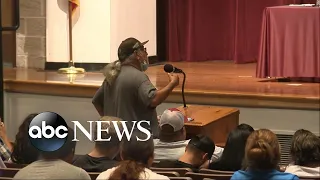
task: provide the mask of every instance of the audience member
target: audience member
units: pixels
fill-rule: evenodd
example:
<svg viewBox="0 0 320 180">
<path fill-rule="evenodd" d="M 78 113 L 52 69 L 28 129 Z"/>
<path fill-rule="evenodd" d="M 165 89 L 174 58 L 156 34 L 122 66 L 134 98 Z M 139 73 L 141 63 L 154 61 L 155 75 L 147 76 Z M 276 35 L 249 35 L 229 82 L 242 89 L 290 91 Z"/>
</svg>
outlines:
<svg viewBox="0 0 320 180">
<path fill-rule="evenodd" d="M 215 145 L 214 143 L 209 137 L 201 135 L 199 135 L 192 138 L 191 139 L 188 144 L 185 150 L 185 152 L 178 160 L 174 161 L 166 160 L 160 161 L 157 165 L 157 167 L 170 168 L 168 167 L 177 168 L 189 168 L 196 172 L 201 168 L 201 166 L 211 159 L 213 154 L 215 150 Z"/>
<path fill-rule="evenodd" d="M 120 142 L 118 137 L 116 131 L 115 127 L 112 122 L 117 122 L 117 126 L 120 132 L 123 132 L 123 129 L 120 118 L 114 117 L 105 116 L 100 119 L 102 121 L 101 126 L 102 130 L 108 129 L 108 132 L 104 131 L 101 132 L 101 139 L 107 139 L 111 138 L 110 141 L 96 141 L 95 144 L 94 149 L 88 154 L 80 156 L 73 162 L 74 165 L 82 168 L 88 172 L 101 172 L 116 166 L 118 162 L 114 158 L 118 155 L 120 146 Z M 97 140 L 97 127 L 95 127 L 94 135 L 95 135 L 94 139 Z M 105 122 L 109 121 L 110 123 Z"/>
<path fill-rule="evenodd" d="M 10 143 L 8 136 L 7 138 L 6 128 L 4 124 L 1 119 L 0 117 L 0 152 L 1 160 L 4 161 L 8 161 L 10 159 L 12 150 L 12 146 L 11 141 Z"/>
<path fill-rule="evenodd" d="M 187 117 L 183 115 L 184 114 L 175 108 L 171 108 L 164 111 L 159 121 L 160 130 L 159 139 L 154 139 L 155 149 L 155 161 L 166 160 L 178 160 L 184 153 L 186 147 L 191 139 L 186 139 L 186 130 L 184 124 L 187 120 Z M 223 148 L 215 146 L 215 151 L 212 157 L 213 161 L 219 158 L 223 152 Z"/>
<path fill-rule="evenodd" d="M 105 79 L 103 83 L 94 96 L 92 101 L 95 107 L 101 116 L 113 116 L 118 117 L 127 121 L 140 120 L 149 120 L 153 135 L 157 137 L 159 133 L 159 128 L 157 118 L 156 107 L 163 102 L 177 85 L 179 85 L 179 79 L 178 75 L 173 73 L 168 74 L 170 82 L 164 88 L 157 90 L 144 72 L 147 70 L 149 63 L 147 50 L 144 46 L 149 41 L 141 42 L 134 38 L 126 38 L 120 45 L 118 49 L 118 54 L 119 60 L 107 65 L 104 71 Z"/>
<path fill-rule="evenodd" d="M 133 180 L 144 179 L 165 180 L 165 179 L 169 180 L 169 178 L 165 176 L 157 174 L 149 169 L 153 162 L 154 154 L 154 146 L 152 137 L 145 141 L 140 141 L 147 138 L 145 134 L 139 131 L 134 130 L 132 134 L 131 138 L 127 139 L 126 138 L 122 140 L 120 148 L 120 155 L 122 160 L 118 166 L 107 170 L 101 173 L 97 178 L 97 180 L 104 180 L 108 179 L 117 180 Z M 139 138 L 140 140 L 136 139 Z"/>
<path fill-rule="evenodd" d="M 248 138 L 245 150 L 245 159 L 247 166 L 246 171 L 240 170 L 234 173 L 231 180 L 249 180 L 256 179 L 277 180 L 281 179 L 282 180 L 298 180 L 299 178 L 295 175 L 288 173 L 284 173 L 277 170 L 278 164 L 280 160 L 280 149 L 277 137 L 272 131 L 265 129 L 261 129 L 253 132 Z"/>
<path fill-rule="evenodd" d="M 244 166 L 243 162 L 245 155 L 245 148 L 248 136 L 255 130 L 249 125 L 245 124 L 241 124 L 239 125 L 238 125 L 236 129 L 235 129 L 229 133 L 228 138 L 221 157 L 218 161 L 210 163 L 209 168 L 210 169 L 224 171 L 234 171 L 241 170 Z"/>
<path fill-rule="evenodd" d="M 318 137 L 314 134 L 307 130 L 301 129 L 297 131 L 296 131 L 292 139 L 291 148 L 291 157 L 293 161 L 293 163 L 289 165 L 286 169 L 286 172 L 294 174 L 298 176 L 307 177 L 307 176 L 320 177 L 320 138 Z"/>
<path fill-rule="evenodd" d="M 251 126 L 247 124 L 243 123 L 239 125 L 238 124 L 237 129 L 251 132 L 250 135 L 254 130 L 255 129 Z"/>
<path fill-rule="evenodd" d="M 0 168 L 6 168 L 6 166 L 3 160 L 1 158 L 0 160 Z"/>
<path fill-rule="evenodd" d="M 82 169 L 77 167 L 70 164 L 73 158 L 76 145 L 76 141 L 72 141 L 74 138 L 74 133 L 73 129 L 69 128 L 68 133 L 67 139 L 64 145 L 59 149 L 53 152 L 40 152 L 39 160 L 32 163 L 21 169 L 13 178 L 19 180 L 26 179 L 76 179 L 91 180 L 89 174 Z"/>
<path fill-rule="evenodd" d="M 37 160 L 38 160 L 39 152 L 34 146 L 30 143 L 28 133 L 29 125 L 34 117 L 38 115 L 39 114 L 35 113 L 27 116 L 24 120 L 20 126 L 15 138 L 15 143 L 14 143 L 10 161 L 17 164 L 29 164 Z"/>
</svg>

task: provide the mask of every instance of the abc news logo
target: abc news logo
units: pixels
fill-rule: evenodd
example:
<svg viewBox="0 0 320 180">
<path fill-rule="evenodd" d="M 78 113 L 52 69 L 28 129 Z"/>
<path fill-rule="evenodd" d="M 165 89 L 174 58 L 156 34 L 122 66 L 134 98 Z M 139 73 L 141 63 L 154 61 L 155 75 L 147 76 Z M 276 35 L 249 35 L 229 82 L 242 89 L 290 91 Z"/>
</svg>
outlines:
<svg viewBox="0 0 320 180">
<path fill-rule="evenodd" d="M 64 145 L 68 138 L 68 126 L 66 122 L 59 114 L 52 112 L 43 112 L 34 117 L 29 126 L 28 134 L 32 145 L 36 148 L 42 151 L 47 152 L 51 152 L 55 151 L 59 149 Z M 120 142 L 125 135 L 128 141 L 131 139 L 132 133 L 136 126 L 138 130 L 147 135 L 147 137 L 143 139 L 136 137 L 138 141 L 146 141 L 150 139 L 151 133 L 148 129 L 140 124 L 145 123 L 150 127 L 150 121 L 132 121 L 132 128 L 127 128 L 127 121 L 120 121 L 122 127 L 119 127 L 118 121 L 86 121 L 90 124 L 90 128 L 88 132 L 78 121 L 71 121 L 73 124 L 74 136 L 73 134 L 74 139 L 71 141 L 79 141 L 77 138 L 77 128 L 91 141 L 111 141 L 111 136 L 107 139 L 103 139 L 101 133 L 104 131 L 108 133 L 108 129 L 102 129 L 102 122 L 112 124 L 116 130 L 117 136 Z M 96 139 L 93 139 L 93 123 L 97 123 L 97 131 Z"/>
</svg>

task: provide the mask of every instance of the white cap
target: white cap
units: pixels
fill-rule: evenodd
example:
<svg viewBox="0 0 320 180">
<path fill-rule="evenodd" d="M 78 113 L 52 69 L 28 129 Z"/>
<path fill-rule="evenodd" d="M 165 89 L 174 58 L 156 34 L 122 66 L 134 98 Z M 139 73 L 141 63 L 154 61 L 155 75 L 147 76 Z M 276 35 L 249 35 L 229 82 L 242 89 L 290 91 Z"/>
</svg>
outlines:
<svg viewBox="0 0 320 180">
<path fill-rule="evenodd" d="M 187 122 L 187 117 L 182 114 L 182 112 L 175 108 L 171 108 L 164 111 L 164 112 L 161 116 L 160 121 L 159 119 L 159 123 L 160 129 L 163 125 L 167 124 L 173 127 L 175 133 L 176 132 L 180 130 L 184 127 L 184 123 Z"/>
</svg>

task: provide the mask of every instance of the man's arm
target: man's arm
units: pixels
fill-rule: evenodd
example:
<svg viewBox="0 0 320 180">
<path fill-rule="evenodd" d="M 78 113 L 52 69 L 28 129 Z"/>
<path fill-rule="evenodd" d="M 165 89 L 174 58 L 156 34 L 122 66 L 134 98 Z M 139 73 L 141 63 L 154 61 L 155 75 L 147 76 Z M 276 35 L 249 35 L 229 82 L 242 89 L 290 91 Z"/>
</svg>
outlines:
<svg viewBox="0 0 320 180">
<path fill-rule="evenodd" d="M 175 87 L 179 85 L 179 76 L 176 74 L 168 74 L 170 80 L 169 84 L 162 89 L 157 91 L 154 97 L 151 102 L 150 107 L 154 108 L 161 104 L 169 95 Z"/>
<path fill-rule="evenodd" d="M 168 74 L 169 76 L 170 81 L 169 84 L 160 90 L 157 90 L 148 79 L 139 87 L 139 97 L 145 105 L 150 106 L 148 107 L 154 108 L 156 107 L 164 101 L 169 95 L 172 91 L 179 83 L 179 79 L 178 75 L 174 74 Z"/>
<path fill-rule="evenodd" d="M 155 92 L 155 95 L 150 104 L 150 107 L 154 108 L 161 104 L 169 95 L 175 87 L 176 85 L 175 86 L 174 82 L 170 82 L 167 86 L 162 89 Z"/>
<path fill-rule="evenodd" d="M 104 91 L 103 84 L 97 91 L 92 100 L 92 102 L 93 104 L 100 116 L 104 116 L 104 109 L 103 111 L 104 107 L 103 108 L 104 104 Z"/>
</svg>

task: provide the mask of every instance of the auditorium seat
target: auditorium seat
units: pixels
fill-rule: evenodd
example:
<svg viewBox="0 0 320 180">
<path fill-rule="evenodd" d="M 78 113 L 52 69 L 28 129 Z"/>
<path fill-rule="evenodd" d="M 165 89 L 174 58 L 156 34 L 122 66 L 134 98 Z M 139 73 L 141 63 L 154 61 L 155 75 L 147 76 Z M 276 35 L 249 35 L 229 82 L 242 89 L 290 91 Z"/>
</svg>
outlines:
<svg viewBox="0 0 320 180">
<path fill-rule="evenodd" d="M 157 167 L 160 162 L 161 161 L 155 161 L 153 162 L 151 167 Z"/>
<path fill-rule="evenodd" d="M 0 180 L 12 180 L 14 178 L 8 177 L 0 177 Z"/>
<path fill-rule="evenodd" d="M 21 169 L 18 168 L 0 168 L 0 177 L 6 177 L 13 178 L 18 171 Z"/>
<path fill-rule="evenodd" d="M 99 173 L 97 172 L 88 172 L 89 176 L 90 176 L 91 180 L 97 180 L 95 179 L 99 176 L 100 172 Z"/>
<path fill-rule="evenodd" d="M 184 176 L 187 172 L 191 172 L 193 171 L 189 168 L 163 168 L 151 167 L 150 169 L 153 171 L 166 171 L 177 172 L 180 176 Z"/>
<path fill-rule="evenodd" d="M 5 164 L 7 168 L 16 168 L 20 169 L 25 167 L 26 166 L 28 165 L 24 164 L 18 164 L 14 163 L 4 162 L 4 164 Z"/>
<path fill-rule="evenodd" d="M 180 176 L 179 173 L 172 171 L 152 171 L 154 172 L 161 175 L 169 177 L 179 177 Z"/>
<path fill-rule="evenodd" d="M 320 180 L 320 176 L 316 177 L 307 177 L 299 176 L 299 179 L 302 180 Z"/>
<path fill-rule="evenodd" d="M 232 176 L 232 174 L 209 174 L 199 173 L 189 172 L 184 175 L 187 177 L 193 178 L 191 179 L 194 180 L 203 180 L 205 178 L 213 179 L 218 180 L 230 180 Z"/>
<path fill-rule="evenodd" d="M 188 177 L 169 177 L 170 180 L 192 180 L 192 178 Z"/>
<path fill-rule="evenodd" d="M 205 168 L 201 169 L 200 168 L 199 173 L 210 174 L 229 174 L 233 175 L 234 173 L 234 171 L 220 171 L 218 170 L 204 169 Z"/>
</svg>

